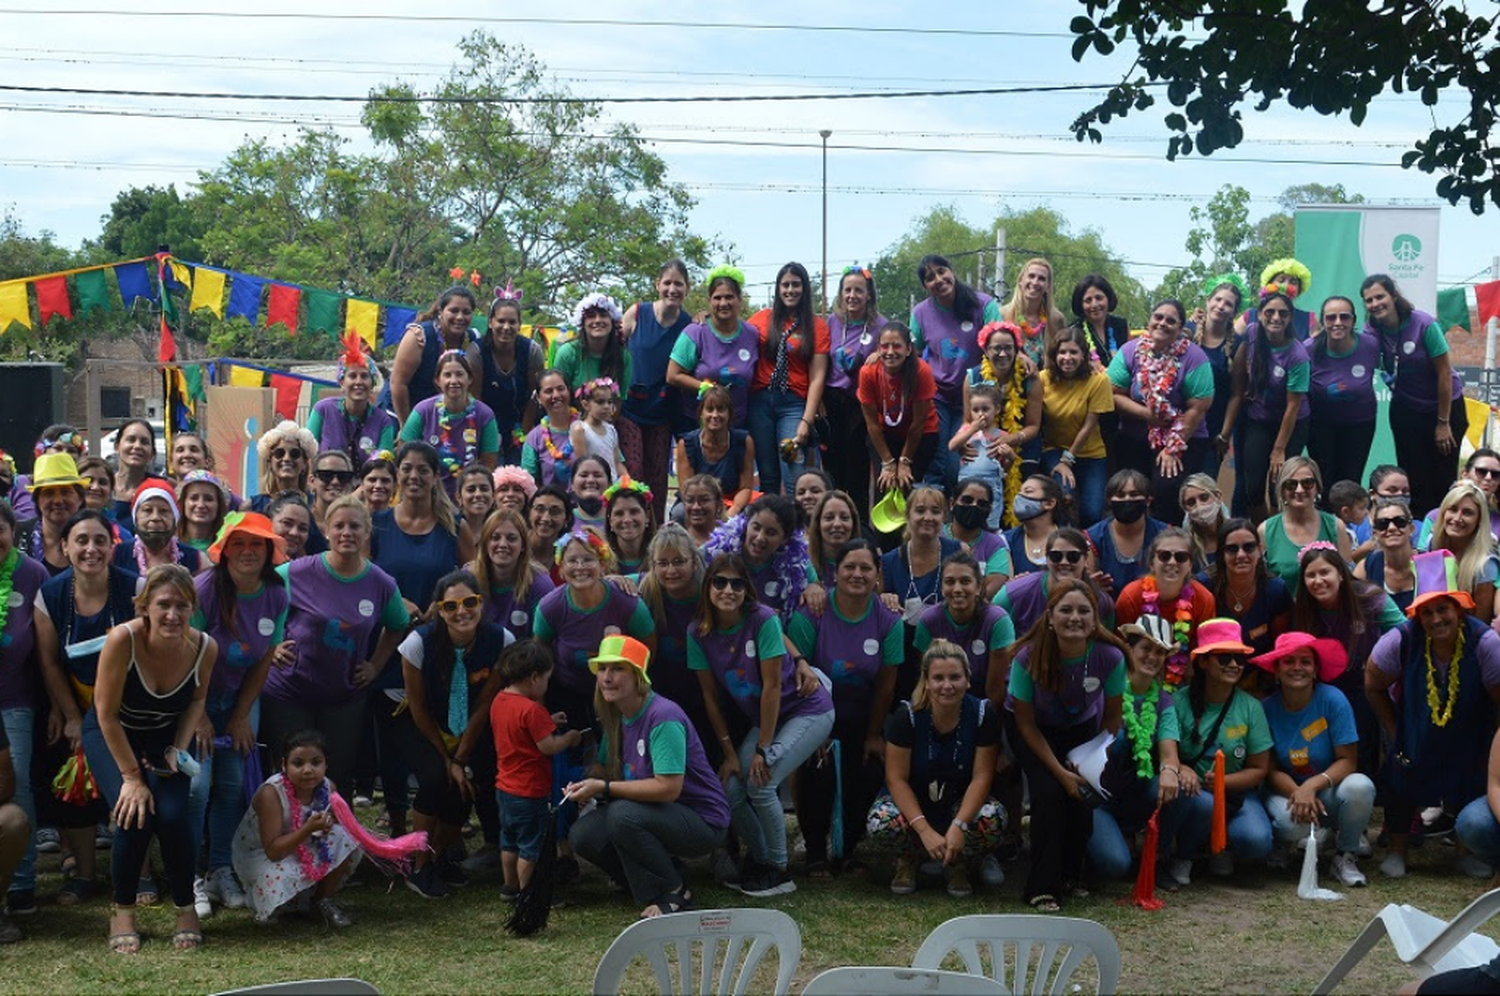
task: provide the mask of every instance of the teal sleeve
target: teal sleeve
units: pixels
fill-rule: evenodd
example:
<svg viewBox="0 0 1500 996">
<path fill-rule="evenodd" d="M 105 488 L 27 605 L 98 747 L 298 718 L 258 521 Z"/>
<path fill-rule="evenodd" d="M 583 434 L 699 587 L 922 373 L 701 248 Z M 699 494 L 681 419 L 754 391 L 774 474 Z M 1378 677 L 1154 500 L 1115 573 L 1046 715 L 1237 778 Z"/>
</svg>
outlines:
<svg viewBox="0 0 1500 996">
<path fill-rule="evenodd" d="M 992 626 L 990 635 L 989 650 L 1005 649 L 1015 642 L 1016 638 L 1014 622 L 1008 612 Z"/>
<path fill-rule="evenodd" d="M 1124 694 L 1127 686 L 1127 680 L 1125 666 L 1122 659 L 1106 678 L 1104 684 L 1104 690 L 1106 697 L 1119 696 Z"/>
<path fill-rule="evenodd" d="M 1188 400 L 1207 397 L 1212 398 L 1215 393 L 1212 368 L 1210 364 L 1204 363 L 1188 373 L 1184 379 L 1183 386 L 1184 397 Z"/>
<path fill-rule="evenodd" d="M 539 457 L 535 449 L 529 443 L 522 446 L 522 469 L 536 477 L 540 474 L 540 464 Z"/>
<path fill-rule="evenodd" d="M 1008 543 L 1002 542 L 990 556 L 984 566 L 984 572 L 986 576 L 993 575 L 1001 575 L 1007 577 L 1011 575 L 1013 567 L 1011 555 Z"/>
<path fill-rule="evenodd" d="M 805 565 L 805 576 L 807 584 L 821 584 L 822 580 L 817 571 L 809 561 Z"/>
<path fill-rule="evenodd" d="M 1430 545 L 1435 524 L 1435 519 L 1424 518 L 1420 523 L 1413 547 L 1419 552 L 1429 552 Z"/>
<path fill-rule="evenodd" d="M 1156 738 L 1158 742 L 1165 740 L 1180 741 L 1181 737 L 1176 709 L 1169 704 L 1168 708 L 1158 716 L 1158 723 Z"/>
<path fill-rule="evenodd" d="M 577 345 L 577 340 L 572 340 L 559 347 L 556 354 L 554 366 L 564 377 L 569 386 L 570 391 L 575 390 L 582 385 L 577 382 L 580 362 L 581 350 Z"/>
<path fill-rule="evenodd" d="M 1430 357 L 1435 357 L 1447 354 L 1449 350 L 1448 342 L 1445 334 L 1438 324 L 1435 322 L 1428 325 L 1423 332 L 1423 345 Z"/>
<path fill-rule="evenodd" d="M 899 666 L 904 662 L 905 652 L 904 644 L 905 640 L 905 622 L 898 618 L 889 629 L 882 641 L 882 665 L 887 666 Z"/>
<path fill-rule="evenodd" d="M 481 429 L 479 444 L 479 455 L 499 454 L 499 435 L 497 422 L 491 420 Z"/>
<path fill-rule="evenodd" d="M 710 671 L 710 665 L 701 645 L 693 634 L 689 631 L 685 645 L 687 666 L 689 670 L 700 671 Z"/>
<path fill-rule="evenodd" d="M 597 754 L 597 761 L 602 766 L 608 766 L 608 738 L 602 738 L 598 747 Z"/>
<path fill-rule="evenodd" d="M 758 659 L 762 661 L 784 657 L 786 653 L 786 648 L 783 639 L 783 632 L 779 619 L 773 614 L 761 626 L 756 637 Z"/>
<path fill-rule="evenodd" d="M 1305 361 L 1293 366 L 1288 373 L 1286 389 L 1290 393 L 1307 393 L 1310 386 L 1310 362 Z"/>
<path fill-rule="evenodd" d="M 190 619 L 190 627 L 202 631 L 206 623 L 206 618 L 201 607 L 197 607 L 194 611 Z"/>
<path fill-rule="evenodd" d="M 1013 698 L 1019 701 L 1032 702 L 1034 697 L 1032 677 L 1026 668 L 1013 663 L 1009 673 L 1008 691 Z"/>
<path fill-rule="evenodd" d="M 914 309 L 909 319 L 909 329 L 911 333 L 914 354 L 920 356 L 923 354 L 925 347 L 925 341 L 919 320 Z"/>
<path fill-rule="evenodd" d="M 377 442 L 377 449 L 394 450 L 395 446 L 396 432 L 396 428 L 394 422 L 389 422 L 384 427 Z"/>
<path fill-rule="evenodd" d="M 286 628 L 286 624 L 289 612 L 289 606 L 283 608 L 276 619 L 271 640 L 273 645 L 283 642 L 286 638 L 285 634 Z"/>
<path fill-rule="evenodd" d="M 1123 349 L 1114 354 L 1107 368 L 1106 372 L 1113 387 L 1125 389 L 1129 387 L 1132 375 L 1124 363 Z"/>
<path fill-rule="evenodd" d="M 806 656 L 811 656 L 815 648 L 817 635 L 815 626 L 804 612 L 799 611 L 793 615 L 788 627 L 787 634 L 800 653 Z"/>
<path fill-rule="evenodd" d="M 1006 588 L 1003 586 L 992 599 L 992 603 L 1003 608 L 1009 617 L 1012 610 L 1011 602 Z"/>
<path fill-rule="evenodd" d="M 685 728 L 679 721 L 667 721 L 656 725 L 652 730 L 649 741 L 649 752 L 652 770 L 655 775 L 682 775 L 686 773 L 687 761 L 687 740 Z"/>
<path fill-rule="evenodd" d="M 555 640 L 556 632 L 541 610 L 541 605 L 539 601 L 533 612 L 532 628 L 534 637 L 541 642 L 550 643 Z"/>
<path fill-rule="evenodd" d="M 410 626 L 411 618 L 398 588 L 393 591 L 382 611 L 381 618 L 382 625 L 387 629 L 396 630 L 403 630 Z"/>
<path fill-rule="evenodd" d="M 684 334 L 679 336 L 671 351 L 670 359 L 686 372 L 690 374 L 696 369 L 698 358 L 698 350 L 696 344 L 688 335 Z"/>
<path fill-rule="evenodd" d="M 1248 729 L 1246 740 L 1246 747 L 1248 754 L 1255 754 L 1270 750 L 1275 745 L 1262 705 L 1257 701 L 1251 700 L 1247 712 L 1246 721 Z"/>
<path fill-rule="evenodd" d="M 914 625 L 913 632 L 913 643 L 914 649 L 920 653 L 924 653 L 932 641 L 932 637 L 925 623 L 919 619 Z"/>
<path fill-rule="evenodd" d="M 644 599 L 638 598 L 629 618 L 626 624 L 626 630 L 628 634 L 638 639 L 644 639 L 650 637 L 654 631 L 655 625 L 649 608 Z"/>
<path fill-rule="evenodd" d="M 401 441 L 420 441 L 422 437 L 422 425 L 420 416 L 414 407 L 402 428 L 400 435 Z"/>
<path fill-rule="evenodd" d="M 283 582 L 286 586 L 290 595 L 291 588 L 289 578 L 289 570 L 290 562 L 282 564 L 275 568 L 276 572 L 281 578 Z"/>
<path fill-rule="evenodd" d="M 1001 307 L 997 299 L 991 298 L 984 307 L 982 315 L 982 319 L 983 323 L 997 322 L 1002 320 Z"/>
<path fill-rule="evenodd" d="M 313 437 L 320 445 L 320 450 L 322 447 L 321 435 L 322 421 L 323 421 L 321 412 L 315 407 L 310 412 L 307 419 L 306 427 Z"/>
<path fill-rule="evenodd" d="M 1377 621 L 1381 634 L 1397 627 L 1405 620 L 1405 616 L 1390 596 L 1386 595 Z"/>
</svg>

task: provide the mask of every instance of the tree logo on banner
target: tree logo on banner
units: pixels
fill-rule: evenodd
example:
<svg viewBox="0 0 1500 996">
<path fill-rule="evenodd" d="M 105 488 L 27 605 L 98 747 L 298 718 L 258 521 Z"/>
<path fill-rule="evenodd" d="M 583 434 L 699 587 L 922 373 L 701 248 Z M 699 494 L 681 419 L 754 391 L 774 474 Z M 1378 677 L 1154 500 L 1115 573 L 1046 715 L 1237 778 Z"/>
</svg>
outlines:
<svg viewBox="0 0 1500 996">
<path fill-rule="evenodd" d="M 1413 263 L 1420 257 L 1422 250 L 1422 244 L 1420 239 L 1413 235 L 1403 234 L 1396 237 L 1392 245 L 1392 255 L 1395 260 L 1405 263 Z"/>
</svg>

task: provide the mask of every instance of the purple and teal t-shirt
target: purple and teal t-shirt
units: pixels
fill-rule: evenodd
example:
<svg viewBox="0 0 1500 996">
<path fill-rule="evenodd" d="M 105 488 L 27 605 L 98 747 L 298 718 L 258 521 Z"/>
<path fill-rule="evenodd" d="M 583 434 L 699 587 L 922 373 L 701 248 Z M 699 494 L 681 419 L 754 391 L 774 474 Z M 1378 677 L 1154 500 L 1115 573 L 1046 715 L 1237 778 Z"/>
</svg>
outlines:
<svg viewBox="0 0 1500 996">
<path fill-rule="evenodd" d="M 537 570 L 533 570 L 526 597 L 518 602 L 514 587 L 492 587 L 488 597 L 484 603 L 483 618 L 505 628 L 518 640 L 532 638 L 535 610 L 541 599 L 557 587 L 551 577 Z"/>
<path fill-rule="evenodd" d="M 683 775 L 683 785 L 676 802 L 689 808 L 711 827 L 726 828 L 730 822 L 728 802 L 721 783 L 708 761 L 701 740 L 684 712 L 677 704 L 652 691 L 639 712 L 623 720 L 621 727 L 622 776 L 624 780 L 644 780 L 660 775 Z M 600 761 L 607 761 L 607 744 L 601 744 Z"/>
<path fill-rule="evenodd" d="M 732 427 L 744 429 L 747 423 L 749 389 L 753 381 L 758 360 L 760 332 L 747 322 L 741 321 L 737 332 L 730 338 L 721 337 L 709 324 L 689 324 L 677 340 L 669 357 L 684 371 L 698 379 L 711 381 L 729 392 L 733 409 Z M 694 424 L 697 420 L 698 398 L 684 391 L 681 400 L 682 414 Z"/>
<path fill-rule="evenodd" d="M 364 415 L 357 417 L 347 414 L 343 397 L 328 397 L 316 402 L 305 425 L 317 441 L 319 453 L 342 451 L 349 454 L 356 472 L 378 450 L 394 450 L 397 428 L 395 415 L 370 403 Z"/>
<path fill-rule="evenodd" d="M 1179 413 L 1186 410 L 1187 401 L 1202 398 L 1213 399 L 1215 393 L 1212 368 L 1205 352 L 1195 344 L 1189 344 L 1181 358 L 1178 375 L 1169 391 L 1169 402 Z M 1131 398 L 1140 403 L 1144 403 L 1138 381 L 1138 365 L 1137 356 L 1143 339 L 1137 338 L 1129 341 L 1112 358 L 1107 370 L 1112 385 L 1118 389 L 1127 389 Z M 1145 438 L 1147 426 L 1143 420 L 1132 417 L 1121 417 L 1120 428 L 1138 438 Z M 1207 418 L 1200 421 L 1192 438 L 1208 438 Z"/>
<path fill-rule="evenodd" d="M 451 412 L 445 406 L 440 395 L 420 401 L 413 409 L 400 433 L 401 441 L 424 441 L 436 448 L 441 460 L 441 477 L 450 497 L 455 493 L 457 473 L 465 466 L 483 456 L 499 455 L 498 425 L 493 410 L 483 402 L 472 400 L 463 412 Z"/>
<path fill-rule="evenodd" d="M 776 659 L 781 662 L 779 721 L 801 716 L 816 716 L 833 710 L 833 702 L 828 692 L 821 688 L 804 697 L 797 694 L 795 663 L 787 652 L 779 619 L 773 610 L 762 604 L 752 606 L 742 622 L 727 630 L 715 630 L 706 635 L 699 635 L 694 628 L 688 630 L 687 659 L 689 670 L 711 671 L 719 684 L 754 726 L 759 725 L 762 688 L 761 661 Z"/>
<path fill-rule="evenodd" d="M 570 484 L 574 459 L 568 429 L 553 430 L 545 418 L 526 434 L 522 452 L 522 468 L 534 476 L 541 487 L 556 484 L 566 487 Z M 547 445 L 549 440 L 558 453 L 556 457 Z"/>
<path fill-rule="evenodd" d="M 195 582 L 198 603 L 191 624 L 215 639 L 219 651 L 211 675 L 207 701 L 210 708 L 233 707 L 248 672 L 264 657 L 268 650 L 284 640 L 290 600 L 286 587 L 280 584 L 264 583 L 252 594 L 237 594 L 233 611 L 233 631 L 225 626 L 216 583 L 216 570 L 197 575 Z"/>
<path fill-rule="evenodd" d="M 981 354 L 977 341 L 977 332 L 984 324 L 1001 319 L 997 301 L 985 294 L 975 291 L 978 307 L 974 314 L 959 316 L 929 297 L 918 303 L 913 310 L 909 322 L 915 350 L 928 363 L 938 388 L 938 400 L 951 406 L 962 405 L 963 383 L 967 370 L 980 362 Z"/>
<path fill-rule="evenodd" d="M 1013 574 L 1014 552 L 1006 537 L 988 529 L 981 529 L 976 539 L 971 542 L 960 541 L 980 565 L 983 576 L 987 577 L 997 575 L 1009 577 Z M 945 524 L 942 529 L 942 535 L 952 539 L 958 539 L 952 532 L 951 524 Z"/>
<path fill-rule="evenodd" d="M 606 581 L 603 600 L 591 609 L 580 609 L 574 602 L 570 588 L 564 585 L 543 596 L 536 606 L 533 619 L 533 637 L 552 647 L 558 663 L 554 679 L 561 687 L 574 694 L 592 696 L 595 678 L 588 665 L 589 659 L 597 654 L 604 636 L 622 634 L 645 640 L 652 634 L 654 626 L 649 609 L 638 596 L 624 594 Z"/>
<path fill-rule="evenodd" d="M 299 558 L 278 568 L 290 596 L 284 637 L 296 641 L 296 660 L 292 666 L 271 668 L 263 694 L 276 701 L 318 707 L 342 704 L 355 692 L 354 669 L 366 660 L 372 639 L 379 629 L 404 630 L 411 622 L 395 580 L 379 567 L 368 563 L 357 575 L 347 578 L 336 575 L 328 565 L 326 553 Z"/>
<path fill-rule="evenodd" d="M 888 321 L 884 316 L 877 314 L 868 317 L 861 322 L 850 324 L 839 314 L 831 313 L 825 318 L 830 334 L 830 361 L 826 387 L 843 391 L 852 397 L 857 389 L 858 373 L 865 361 L 877 348 L 879 332 Z"/>
<path fill-rule="evenodd" d="M 803 611 L 794 614 L 788 628 L 788 634 L 800 652 L 816 667 L 828 675 L 832 682 L 832 697 L 837 714 L 846 715 L 867 715 L 871 705 L 874 688 L 882 669 L 898 667 L 904 660 L 904 624 L 900 616 L 886 608 L 878 598 L 872 596 L 863 614 L 857 619 L 846 618 L 839 610 L 836 599 L 831 598 L 824 612 L 815 618 Z"/>
<path fill-rule="evenodd" d="M 36 600 L 41 587 L 51 577 L 42 563 L 17 552 L 17 560 L 11 575 L 11 590 L 6 603 L 6 619 L 0 634 L 0 709 L 31 707 L 35 704 L 38 666 L 32 654 L 35 643 L 34 613 Z"/>
<path fill-rule="evenodd" d="M 1362 333 L 1357 335 L 1349 351 L 1343 354 L 1336 354 L 1330 349 L 1316 348 L 1311 351 L 1311 372 L 1309 396 L 1315 415 L 1332 418 L 1342 424 L 1360 425 L 1375 421 L 1377 410 L 1374 377 L 1379 368 L 1380 348 L 1378 340 L 1372 335 Z"/>
<path fill-rule="evenodd" d="M 1366 325 L 1364 332 L 1377 335 L 1380 348 L 1382 369 L 1394 378 L 1391 383 L 1393 404 L 1402 405 L 1412 411 L 1426 414 L 1436 412 L 1438 397 L 1434 359 L 1450 352 L 1443 329 L 1429 313 L 1414 310 L 1407 321 L 1393 333 Z M 1451 398 L 1456 399 L 1461 396 L 1462 381 L 1457 372 L 1451 371 Z"/>
<path fill-rule="evenodd" d="M 1310 413 L 1310 405 L 1306 395 L 1309 389 L 1311 376 L 1311 364 L 1306 347 L 1297 339 L 1288 339 L 1283 346 L 1269 346 L 1269 368 L 1262 391 L 1250 398 L 1245 417 L 1259 423 L 1274 423 L 1279 425 L 1285 411 L 1287 395 L 1299 393 L 1303 395 L 1299 405 L 1297 419 L 1306 419 Z M 1264 334 L 1259 326 L 1252 324 L 1246 329 L 1246 345 L 1250 383 L 1254 382 L 1258 363 L 1257 344 L 1259 337 Z"/>
<path fill-rule="evenodd" d="M 1013 711 L 1016 700 L 1032 703 L 1038 727 L 1059 730 L 1071 729 L 1088 722 L 1097 727 L 1102 723 L 1106 698 L 1123 695 L 1127 682 L 1123 652 L 1112 645 L 1091 640 L 1083 656 L 1061 660 L 1064 675 L 1063 688 L 1057 692 L 1048 691 L 1035 683 L 1029 669 L 1030 646 L 1024 646 L 1018 651 L 1010 669 L 1006 708 Z"/>
<path fill-rule="evenodd" d="M 991 601 L 1009 614 L 1015 633 L 1026 633 L 1044 612 L 1049 595 L 1049 574 L 1045 571 L 1037 571 L 1016 576 L 1006 583 Z M 1107 629 L 1114 630 L 1114 600 L 1100 593 L 1096 586 L 1095 591 L 1102 623 Z M 1123 590 L 1123 585 L 1117 584 L 1117 590 Z"/>
<path fill-rule="evenodd" d="M 923 654 L 935 639 L 949 640 L 962 647 L 969 661 L 971 678 L 970 686 L 982 696 L 986 687 L 991 653 L 1008 647 L 1016 641 L 1015 626 L 1006 610 L 997 604 L 981 602 L 968 623 L 961 626 L 954 620 L 946 604 L 942 603 L 924 608 L 915 625 L 913 647 Z"/>
<path fill-rule="evenodd" d="M 661 591 L 662 625 L 657 627 L 657 650 L 651 661 L 650 671 L 653 687 L 662 695 L 681 706 L 695 720 L 703 715 L 701 687 L 697 678 L 687 667 L 686 635 L 697 609 L 697 598 L 678 600 Z"/>
</svg>

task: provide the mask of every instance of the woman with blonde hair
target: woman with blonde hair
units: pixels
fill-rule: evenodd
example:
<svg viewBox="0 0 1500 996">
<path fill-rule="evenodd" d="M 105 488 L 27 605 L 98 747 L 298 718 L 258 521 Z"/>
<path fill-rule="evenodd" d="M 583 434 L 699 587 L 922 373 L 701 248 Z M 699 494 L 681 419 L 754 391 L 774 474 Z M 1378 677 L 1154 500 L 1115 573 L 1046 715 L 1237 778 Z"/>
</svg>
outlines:
<svg viewBox="0 0 1500 996">
<path fill-rule="evenodd" d="M 1475 602 L 1472 614 L 1482 622 L 1489 623 L 1494 615 L 1496 577 L 1500 574 L 1500 557 L 1496 556 L 1490 530 L 1490 513 L 1488 503 L 1481 489 L 1470 480 L 1460 480 L 1450 488 L 1439 506 L 1428 550 L 1445 549 L 1452 553 L 1456 562 L 1456 582 L 1458 589 L 1470 592 Z"/>
<path fill-rule="evenodd" d="M 1068 326 L 1066 319 L 1054 304 L 1054 271 L 1049 261 L 1043 258 L 1032 258 L 1023 263 L 1018 273 L 1011 299 L 1001 308 L 1001 319 L 1015 324 L 1022 330 L 1021 344 L 1024 355 L 1028 356 L 1036 369 L 1041 369 L 1045 363 L 1047 346 L 1051 338 Z"/>
<path fill-rule="evenodd" d="M 283 492 L 292 491 L 305 495 L 309 494 L 309 481 L 313 461 L 319 451 L 318 443 L 312 433 L 291 420 L 283 420 L 261 436 L 257 443 L 257 452 L 260 463 L 259 489 L 261 493 L 251 498 L 251 510 L 264 513 L 266 507 L 272 499 Z"/>
<path fill-rule="evenodd" d="M 506 628 L 518 639 L 530 639 L 535 608 L 542 598 L 556 587 L 549 574 L 537 568 L 530 557 L 530 528 L 523 514 L 513 508 L 498 508 L 487 520 L 481 534 L 473 564 L 473 572 L 484 596 L 484 618 Z"/>
<path fill-rule="evenodd" d="M 1195 569 L 1206 570 L 1217 562 L 1219 531 L 1230 516 L 1224 504 L 1222 491 L 1214 477 L 1204 473 L 1196 473 L 1188 476 L 1179 488 L 1178 497 L 1185 516 L 1182 525 L 1191 535 Z"/>
</svg>

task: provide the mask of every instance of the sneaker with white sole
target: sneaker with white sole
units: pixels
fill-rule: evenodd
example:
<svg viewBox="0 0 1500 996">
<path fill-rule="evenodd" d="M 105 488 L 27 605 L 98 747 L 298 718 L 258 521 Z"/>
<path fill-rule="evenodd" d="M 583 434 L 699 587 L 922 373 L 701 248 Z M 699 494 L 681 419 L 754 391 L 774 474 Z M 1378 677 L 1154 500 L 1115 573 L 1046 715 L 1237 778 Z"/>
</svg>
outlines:
<svg viewBox="0 0 1500 996">
<path fill-rule="evenodd" d="M 1403 878 L 1406 874 L 1406 861 L 1403 855 L 1393 852 L 1385 857 L 1380 864 L 1380 871 L 1386 878 Z"/>
<path fill-rule="evenodd" d="M 1366 877 L 1358 867 L 1357 858 L 1354 854 L 1347 852 L 1339 852 L 1331 859 L 1330 870 L 1335 878 L 1342 884 L 1349 887 L 1364 887 L 1367 883 Z"/>
<path fill-rule="evenodd" d="M 247 907 L 248 903 L 247 897 L 237 881 L 231 868 L 227 866 L 211 870 L 207 877 L 207 894 L 210 900 L 230 909 L 238 909 Z"/>
<path fill-rule="evenodd" d="M 1176 859 L 1170 862 L 1168 872 L 1172 880 L 1176 882 L 1179 887 L 1186 887 L 1191 885 L 1192 860 L 1186 859 Z"/>
<path fill-rule="evenodd" d="M 58 853 L 61 849 L 61 840 L 59 831 L 55 828 L 45 827 L 36 831 L 36 850 L 40 853 Z"/>
<path fill-rule="evenodd" d="M 197 914 L 200 919 L 211 917 L 214 912 L 214 907 L 209 897 L 205 878 L 200 876 L 195 878 L 193 884 L 194 906 Z"/>
<path fill-rule="evenodd" d="M 1458 856 L 1456 860 L 1456 868 L 1462 874 L 1474 879 L 1487 879 L 1493 877 L 1494 871 L 1491 865 L 1470 852 Z"/>
<path fill-rule="evenodd" d="M 981 863 L 978 875 L 982 884 L 987 887 L 997 887 L 1003 885 L 1005 880 L 1005 875 L 998 859 L 995 854 L 986 854 Z"/>
</svg>

